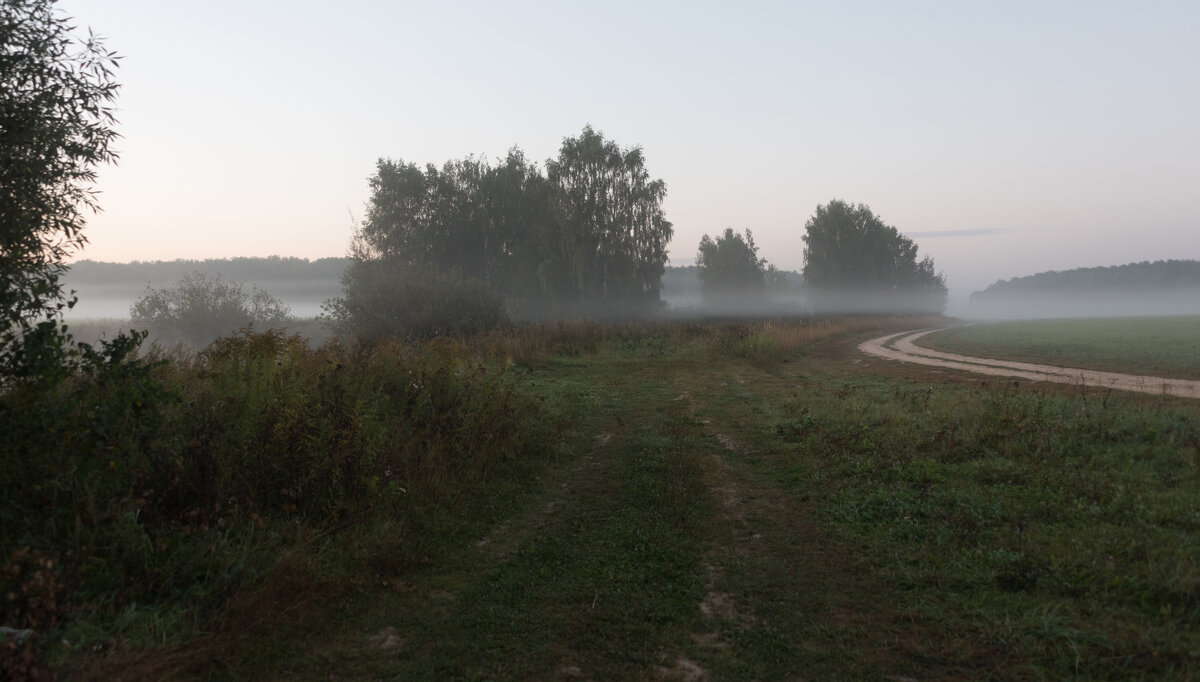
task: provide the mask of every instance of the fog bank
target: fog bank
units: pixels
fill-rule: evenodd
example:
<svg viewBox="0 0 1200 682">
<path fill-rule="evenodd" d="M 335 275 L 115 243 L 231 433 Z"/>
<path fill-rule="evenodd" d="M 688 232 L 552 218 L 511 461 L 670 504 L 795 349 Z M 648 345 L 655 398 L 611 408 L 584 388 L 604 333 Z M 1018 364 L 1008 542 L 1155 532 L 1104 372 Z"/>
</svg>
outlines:
<svg viewBox="0 0 1200 682">
<path fill-rule="evenodd" d="M 1200 289 L 1185 290 L 1167 289 L 1117 293 L 1100 291 L 1094 293 L 1064 292 L 1037 294 L 1027 293 L 983 296 L 972 295 L 964 305 L 955 305 L 953 314 L 959 318 L 996 320 L 1089 317 L 1120 317 L 1200 314 Z"/>
</svg>

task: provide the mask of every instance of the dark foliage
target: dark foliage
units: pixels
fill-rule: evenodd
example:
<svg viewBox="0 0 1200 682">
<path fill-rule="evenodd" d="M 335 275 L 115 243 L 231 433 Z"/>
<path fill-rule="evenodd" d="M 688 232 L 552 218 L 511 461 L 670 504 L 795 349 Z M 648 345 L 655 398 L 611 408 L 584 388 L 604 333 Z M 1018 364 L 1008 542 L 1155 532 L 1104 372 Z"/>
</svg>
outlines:
<svg viewBox="0 0 1200 682">
<path fill-rule="evenodd" d="M 21 346 L 36 343 L 62 344 L 66 331 L 48 329 L 63 309 L 72 304 L 64 298 L 60 281 L 63 259 L 84 243 L 84 212 L 98 209 L 92 188 L 97 166 L 117 158 L 110 146 L 115 138 L 113 104 L 118 88 L 112 72 L 118 58 L 91 35 L 81 41 L 73 35 L 74 28 L 49 0 L 4 0 L 0 5 L 0 188 L 0 326 L 0 369 L 6 374 L 30 374 L 28 359 L 54 351 Z"/>
<path fill-rule="evenodd" d="M 322 530 L 364 513 L 398 518 L 452 497 L 454 491 L 503 468 L 511 470 L 544 447 L 543 425 L 534 402 L 516 395 L 505 374 L 475 364 L 463 346 L 452 344 L 360 346 L 352 350 L 333 344 L 311 351 L 303 339 L 277 332 L 240 334 L 220 340 L 196 356 L 166 361 L 134 357 L 141 337 L 123 337 L 94 349 L 81 345 L 76 372 L 54 384 L 22 384 L 0 395 L 0 573 L 0 613 L 5 623 L 51 631 L 65 620 L 90 619 L 101 625 L 128 605 L 167 604 L 201 619 L 218 611 L 232 592 L 270 566 L 276 557 L 265 524 Z"/>
<path fill-rule="evenodd" d="M 345 299 L 330 302 L 330 309 L 343 328 L 424 337 L 439 330 L 470 329 L 504 319 L 501 314 L 484 312 L 492 299 L 507 301 L 509 310 L 534 318 L 582 308 L 600 314 L 651 309 L 657 306 L 671 228 L 661 212 L 666 185 L 649 177 L 640 148 L 623 149 L 587 126 L 578 138 L 565 138 L 558 157 L 547 162 L 545 175 L 515 147 L 498 165 L 471 157 L 435 167 L 381 159 L 372 180 L 368 213 L 351 247 L 353 264 L 344 279 Z M 402 286 L 403 292 L 360 290 L 367 286 Z M 449 288 L 444 296 L 420 280 L 435 281 Z M 356 315 L 369 315 L 370 321 L 351 323 Z M 373 310 L 364 305 L 368 300 L 383 306 Z M 402 311 L 409 304 L 420 306 L 420 311 Z"/>
<path fill-rule="evenodd" d="M 705 234 L 699 245 L 696 260 L 701 287 L 705 302 L 709 304 L 760 299 L 764 298 L 767 280 L 767 265 L 765 259 L 758 258 L 758 251 L 750 231 L 746 230 L 744 237 L 728 227 L 723 234 L 714 239 Z"/>
<path fill-rule="evenodd" d="M 817 311 L 882 312 L 940 312 L 946 305 L 947 289 L 943 277 L 935 271 L 933 261 L 928 257 L 918 260 L 917 245 L 873 214 L 868 206 L 861 204 L 855 206 L 840 200 L 834 200 L 819 207 L 806 224 L 804 279 L 809 288 L 810 305 Z"/>
<path fill-rule="evenodd" d="M 466 278 L 456 272 L 442 272 L 429 266 L 409 265 L 397 258 L 357 260 L 346 270 L 344 297 L 326 303 L 326 315 L 340 332 L 364 339 L 395 337 L 414 341 L 444 336 L 456 337 L 503 325 L 507 319 L 502 299 L 481 281 Z"/>
</svg>

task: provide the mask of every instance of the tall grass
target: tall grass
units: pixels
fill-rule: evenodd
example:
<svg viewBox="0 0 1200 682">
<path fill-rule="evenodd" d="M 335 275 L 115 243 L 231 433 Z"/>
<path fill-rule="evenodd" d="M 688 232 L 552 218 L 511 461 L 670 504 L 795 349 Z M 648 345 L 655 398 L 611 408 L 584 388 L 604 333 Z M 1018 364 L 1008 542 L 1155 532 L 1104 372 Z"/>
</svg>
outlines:
<svg viewBox="0 0 1200 682">
<path fill-rule="evenodd" d="M 461 343 L 432 343 L 416 346 L 387 342 L 351 347 L 330 343 L 313 350 L 299 336 L 247 332 L 218 341 L 200 353 L 132 358 L 127 349 L 106 348 L 74 375 L 54 385 L 19 385 L 0 395 L 0 542 L 2 623 L 46 632 L 73 622 L 94 641 L 140 632 L 143 641 L 164 641 L 196 631 L 242 589 L 251 585 L 301 538 L 371 518 L 402 519 L 426 515 L 478 482 L 519 476 L 547 450 L 548 430 L 537 402 L 519 393 L 502 368 L 488 368 Z"/>
<path fill-rule="evenodd" d="M 848 316 L 844 317 L 823 317 L 710 323 L 702 326 L 702 332 L 711 338 L 707 345 L 717 353 L 739 357 L 758 362 L 778 362 L 804 352 L 819 342 L 836 337 L 867 332 L 874 329 L 891 328 L 899 324 L 916 328 L 934 324 L 942 318 L 920 317 Z"/>
<path fill-rule="evenodd" d="M 521 365 L 537 364 L 553 357 L 576 357 L 586 354 L 593 354 L 606 345 L 643 345 L 652 351 L 657 347 L 661 350 L 693 344 L 711 351 L 761 361 L 778 361 L 810 348 L 816 343 L 835 337 L 895 326 L 901 321 L 915 329 L 933 325 L 943 318 L 858 316 L 854 317 L 797 317 L 766 320 L 728 319 L 614 323 L 575 321 L 518 325 L 473 337 L 466 342 L 476 351 L 501 360 Z"/>
</svg>

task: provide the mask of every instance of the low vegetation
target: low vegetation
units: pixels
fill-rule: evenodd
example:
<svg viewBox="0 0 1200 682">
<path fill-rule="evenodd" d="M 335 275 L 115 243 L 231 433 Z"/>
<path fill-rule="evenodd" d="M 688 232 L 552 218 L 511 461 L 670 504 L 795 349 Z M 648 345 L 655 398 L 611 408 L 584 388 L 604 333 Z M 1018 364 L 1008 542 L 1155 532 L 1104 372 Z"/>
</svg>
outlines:
<svg viewBox="0 0 1200 682">
<path fill-rule="evenodd" d="M 459 496 L 506 479 L 516 480 L 547 452 L 548 430 L 535 399 L 517 393 L 502 368 L 483 367 L 460 345 L 438 342 L 417 348 L 389 342 L 350 349 L 332 343 L 311 351 L 303 339 L 269 331 L 225 337 L 196 355 L 135 357 L 139 335 L 119 337 L 97 349 L 85 346 L 71 375 L 11 385 L 0 394 L 0 452 L 4 452 L 0 489 L 0 550 L 5 561 L 0 576 L 3 624 L 40 633 L 42 642 L 64 642 L 55 655 L 68 657 L 118 643 L 140 646 L 195 637 L 244 589 L 254 590 L 284 562 L 301 554 L 301 567 L 322 561 L 322 537 L 357 524 L 390 524 L 378 541 L 390 546 L 375 558 L 396 567 L 420 563 L 440 509 L 474 508 Z"/>
<path fill-rule="evenodd" d="M 964 354 L 1063 366 L 1177 378 L 1200 379 L 1200 356 L 1196 351 L 1196 339 L 1200 338 L 1200 316 L 1167 316 L 1159 317 L 1064 319 L 996 323 L 954 328 L 923 337 L 918 344 L 931 348 Z"/>
<path fill-rule="evenodd" d="M 324 305 L 325 317 L 336 330 L 347 338 L 372 339 L 395 337 L 411 340 L 424 340 L 444 336 L 458 337 L 504 326 L 508 321 L 503 300 L 481 281 L 465 278 L 460 274 L 445 274 L 429 267 L 405 267 L 393 259 L 363 260 L 346 271 L 344 296 L 329 301 Z"/>
<path fill-rule="evenodd" d="M 1152 396 L 1046 391 L 1002 381 L 947 385 L 889 374 L 889 364 L 844 355 L 864 335 L 926 324 L 914 319 L 848 318 L 747 323 L 553 324 L 482 333 L 466 341 L 311 348 L 279 333 L 238 335 L 193 356 L 130 359 L 127 345 L 108 345 L 81 359 L 81 372 L 53 386 L 23 386 L 0 397 L 7 424 L 19 413 L 39 415 L 5 437 L 4 524 L 6 622 L 37 631 L 31 647 L 77 677 L 381 677 L 424 678 L 685 677 L 699 669 L 715 679 L 774 679 L 797 673 L 818 677 L 1185 679 L 1196 673 L 1200 520 L 1191 509 L 1200 487 L 1200 437 L 1193 403 L 1164 404 Z"/>
</svg>

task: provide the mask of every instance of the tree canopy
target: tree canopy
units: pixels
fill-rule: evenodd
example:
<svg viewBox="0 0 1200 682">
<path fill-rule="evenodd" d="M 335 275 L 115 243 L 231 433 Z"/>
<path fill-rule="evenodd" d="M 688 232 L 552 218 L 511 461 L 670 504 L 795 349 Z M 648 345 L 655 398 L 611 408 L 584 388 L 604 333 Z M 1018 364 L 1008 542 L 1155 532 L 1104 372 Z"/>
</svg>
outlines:
<svg viewBox="0 0 1200 682">
<path fill-rule="evenodd" d="M 946 304 L 947 289 L 943 277 L 936 272 L 931 258 L 918 259 L 917 246 L 894 227 L 886 224 L 864 204 L 853 205 L 840 200 L 832 200 L 826 205 L 820 205 L 806 224 L 804 277 L 809 290 L 810 304 L 816 311 L 887 312 L 941 312 Z"/>
<path fill-rule="evenodd" d="M 411 280 L 413 276 L 463 282 L 464 308 L 479 313 L 499 297 L 523 311 L 572 308 L 581 304 L 625 310 L 658 303 L 671 227 L 661 211 L 666 184 L 649 176 L 640 147 L 624 149 L 587 126 L 578 137 L 565 137 L 557 157 L 547 160 L 545 174 L 516 147 L 494 165 L 484 158 L 471 157 L 423 167 L 397 160 L 381 159 L 370 182 L 371 193 L 366 215 L 350 249 L 352 261 L 344 280 L 347 306 L 334 303 L 329 309 L 343 316 L 370 309 L 373 294 L 361 288 L 403 282 L 404 291 L 426 290 Z M 503 319 L 491 312 L 473 319 Z M 478 286 L 495 296 L 481 297 Z M 370 328 L 380 330 L 379 319 Z"/>
<path fill-rule="evenodd" d="M 572 277 L 582 297 L 602 301 L 658 301 L 662 275 L 667 261 L 666 248 L 673 233 L 672 224 L 663 217 L 662 202 L 667 191 L 662 179 L 650 179 L 640 147 L 623 149 L 586 125 L 578 138 L 565 138 L 557 158 L 547 161 L 547 176 L 555 190 L 564 225 L 562 245 Z"/>
<path fill-rule="evenodd" d="M 746 230 L 744 237 L 729 227 L 714 239 L 705 234 L 699 245 L 696 260 L 702 295 L 707 304 L 759 298 L 764 296 L 767 280 L 767 265 L 765 259 L 760 258 L 750 230 Z"/>
<path fill-rule="evenodd" d="M 7 366 L 19 355 L 18 345 L 35 333 L 53 334 L 57 327 L 52 320 L 69 302 L 64 301 L 59 280 L 65 258 L 86 241 L 82 232 L 87 210 L 99 210 L 92 187 L 98 166 L 117 159 L 111 145 L 117 136 L 113 105 L 119 88 L 112 74 L 118 58 L 90 34 L 86 39 L 75 38 L 70 20 L 55 9 L 53 0 L 3 0 L 0 4 L 0 248 L 0 358 Z"/>
</svg>

